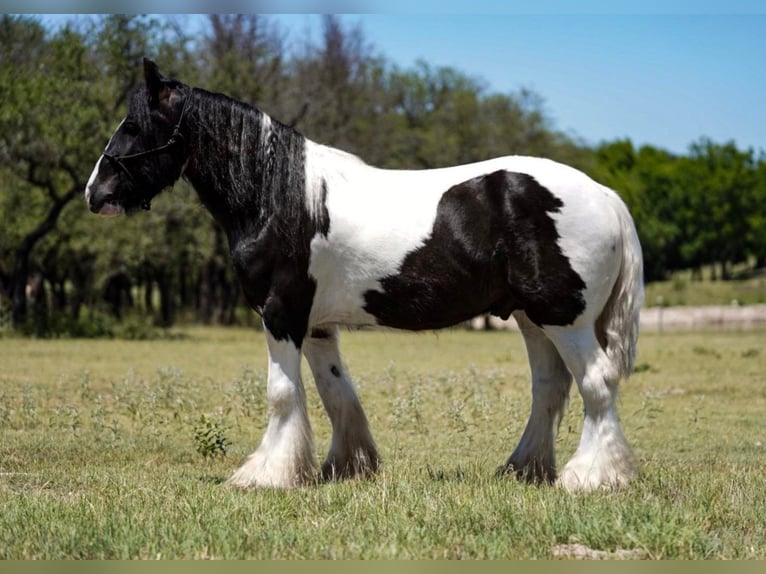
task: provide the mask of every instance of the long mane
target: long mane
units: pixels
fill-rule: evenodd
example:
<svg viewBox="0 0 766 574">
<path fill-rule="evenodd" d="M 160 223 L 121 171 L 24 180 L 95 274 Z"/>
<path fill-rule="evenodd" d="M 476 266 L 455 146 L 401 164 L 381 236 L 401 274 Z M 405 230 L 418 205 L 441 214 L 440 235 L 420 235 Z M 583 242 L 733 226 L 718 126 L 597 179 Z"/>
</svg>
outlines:
<svg viewBox="0 0 766 574">
<path fill-rule="evenodd" d="M 189 97 L 193 97 L 190 145 L 198 155 L 189 167 L 188 174 L 204 203 L 214 210 L 210 203 L 223 202 L 227 211 L 252 220 L 257 227 L 278 213 L 282 221 L 294 221 L 303 210 L 305 193 L 305 137 L 298 132 L 267 115 L 256 107 L 221 94 L 195 88 Z"/>
</svg>

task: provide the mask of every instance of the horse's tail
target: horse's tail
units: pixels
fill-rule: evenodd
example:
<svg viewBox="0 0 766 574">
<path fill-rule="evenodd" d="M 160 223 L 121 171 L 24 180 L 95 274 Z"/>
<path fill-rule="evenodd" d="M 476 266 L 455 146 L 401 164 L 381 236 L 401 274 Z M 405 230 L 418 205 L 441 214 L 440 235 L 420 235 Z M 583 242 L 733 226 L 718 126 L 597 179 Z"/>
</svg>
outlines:
<svg viewBox="0 0 766 574">
<path fill-rule="evenodd" d="M 620 377 L 628 377 L 633 370 L 639 329 L 639 316 L 644 297 L 642 250 L 634 222 L 625 204 L 613 191 L 610 196 L 619 221 L 622 238 L 621 263 L 618 276 L 608 300 L 597 321 L 597 327 L 601 339 L 604 343 L 607 356 Z"/>
</svg>

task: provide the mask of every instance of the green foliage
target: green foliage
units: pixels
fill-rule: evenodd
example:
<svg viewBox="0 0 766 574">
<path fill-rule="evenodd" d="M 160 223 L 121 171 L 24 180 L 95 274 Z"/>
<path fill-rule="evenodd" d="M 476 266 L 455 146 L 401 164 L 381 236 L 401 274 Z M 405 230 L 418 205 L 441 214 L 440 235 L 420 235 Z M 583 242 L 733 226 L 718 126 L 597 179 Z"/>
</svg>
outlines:
<svg viewBox="0 0 766 574">
<path fill-rule="evenodd" d="M 717 144 L 705 139 L 691 145 L 689 156 L 675 156 L 647 145 L 636 151 L 630 141 L 620 141 L 604 144 L 596 150 L 596 164 L 593 170 L 594 177 L 620 192 L 633 213 L 643 247 L 647 280 L 665 279 L 672 272 L 684 269 L 700 269 L 706 265 L 719 265 L 721 278 L 730 279 L 731 264 L 763 260 L 766 254 L 762 233 L 766 214 L 766 205 L 763 201 L 766 184 L 766 157 L 756 158 L 753 150 L 741 151 L 732 143 Z"/>
<path fill-rule="evenodd" d="M 225 437 L 224 430 L 220 422 L 209 417 L 203 414 L 194 430 L 194 440 L 196 451 L 205 458 L 225 457 L 229 443 L 228 439 Z"/>
<path fill-rule="evenodd" d="M 76 19 L 61 28 L 47 29 L 34 17 L 3 15 L 0 23 L 0 308 L 17 311 L 27 281 L 41 279 L 42 290 L 16 327 L 37 335 L 155 337 L 154 325 L 170 326 L 178 320 L 223 324 L 255 322 L 240 295 L 230 262 L 226 240 L 185 182 L 157 198 L 150 213 L 111 222 L 91 217 L 79 198 L 100 151 L 124 112 L 130 93 L 142 83 L 141 57 L 154 56 L 169 75 L 248 101 L 315 140 L 351 151 L 372 164 L 393 168 L 441 167 L 509 154 L 543 155 L 581 168 L 622 195 L 633 212 L 644 249 L 647 279 L 665 279 L 678 270 L 718 266 L 717 276 L 732 276 L 734 267 L 766 265 L 766 157 L 701 138 L 681 157 L 647 145 L 636 150 L 630 140 L 609 142 L 593 149 L 557 130 L 548 117 L 543 97 L 526 89 L 511 93 L 492 93 L 482 80 L 449 66 L 435 66 L 422 61 L 406 68 L 396 67 L 368 43 L 360 26 L 347 26 L 337 17 L 324 15 L 319 39 L 297 39 L 265 15 L 211 15 L 202 34 L 191 38 L 183 16 L 173 18 L 132 15 L 110 15 Z"/>
<path fill-rule="evenodd" d="M 751 276 L 746 272 L 744 278 L 727 281 L 711 281 L 710 277 L 713 273 L 713 266 L 707 266 L 696 272 L 690 271 L 674 272 L 668 280 L 655 281 L 645 286 L 645 301 L 647 306 L 696 306 L 719 305 L 753 305 L 766 303 L 766 275 L 762 272 Z M 733 269 L 741 271 L 748 268 L 744 265 Z"/>
<path fill-rule="evenodd" d="M 98 312 L 83 314 L 74 318 L 68 313 L 59 311 L 47 312 L 41 311 L 39 307 L 34 307 L 33 312 L 19 330 L 23 334 L 43 338 L 71 337 L 76 338 L 112 338 L 114 334 L 114 319 L 103 313 Z"/>
</svg>

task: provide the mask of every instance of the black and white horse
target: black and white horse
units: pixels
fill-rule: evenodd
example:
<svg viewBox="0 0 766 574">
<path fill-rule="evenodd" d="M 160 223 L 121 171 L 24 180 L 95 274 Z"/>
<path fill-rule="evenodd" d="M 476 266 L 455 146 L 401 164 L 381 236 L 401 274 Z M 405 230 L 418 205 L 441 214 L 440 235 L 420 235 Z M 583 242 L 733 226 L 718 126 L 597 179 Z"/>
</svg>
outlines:
<svg viewBox="0 0 766 574">
<path fill-rule="evenodd" d="M 631 216 L 617 194 L 574 169 L 545 159 L 511 156 L 450 168 L 416 171 L 395 171 L 376 168 L 347 153 L 313 142 L 250 105 L 163 77 L 154 62 L 144 60 L 145 87 L 132 96 L 128 113 L 100 156 L 84 193 L 91 212 L 113 216 L 148 207 L 153 197 L 184 176 L 228 236 L 233 263 L 249 305 L 262 316 L 268 350 L 268 425 L 260 446 L 228 480 L 234 486 L 294 487 L 315 480 L 313 440 L 300 373 L 301 353 L 307 358 L 333 429 L 330 449 L 320 471 L 325 479 L 374 474 L 380 461 L 366 418 L 338 350 L 338 326 L 379 326 L 411 330 L 439 329 L 487 312 L 505 318 L 513 314 L 523 333 L 531 368 L 533 401 L 529 420 L 520 442 L 500 471 L 534 482 L 556 480 L 554 438 L 574 377 L 584 401 L 585 418 L 579 447 L 558 476 L 558 483 L 572 491 L 623 485 L 635 474 L 633 455 L 618 422 L 615 406 L 619 380 L 632 372 L 643 293 L 641 248 Z"/>
</svg>

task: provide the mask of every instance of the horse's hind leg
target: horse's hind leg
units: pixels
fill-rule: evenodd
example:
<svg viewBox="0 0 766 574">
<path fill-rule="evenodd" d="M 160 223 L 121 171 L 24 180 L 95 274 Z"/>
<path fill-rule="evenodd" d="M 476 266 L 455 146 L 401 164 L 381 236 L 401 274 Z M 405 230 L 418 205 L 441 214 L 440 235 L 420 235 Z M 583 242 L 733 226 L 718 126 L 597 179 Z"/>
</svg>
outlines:
<svg viewBox="0 0 766 574">
<path fill-rule="evenodd" d="M 554 345 L 540 328 L 533 324 L 523 312 L 516 312 L 514 316 L 524 337 L 532 376 L 532 392 L 533 398 L 531 412 L 527 425 L 518 445 L 504 466 L 499 469 L 499 473 L 514 473 L 521 479 L 536 483 L 554 481 L 556 476 L 554 444 L 556 432 L 570 392 L 572 377 Z"/>
<path fill-rule="evenodd" d="M 379 459 L 376 447 L 370 432 L 367 419 L 340 356 L 338 331 L 336 327 L 313 330 L 304 341 L 303 351 L 308 361 L 316 382 L 317 388 L 332 425 L 333 434 L 330 448 L 322 467 L 322 477 L 328 480 L 373 474 L 379 466 Z"/>
<path fill-rule="evenodd" d="M 634 457 L 621 429 L 617 415 L 615 402 L 617 397 L 619 378 L 618 372 L 598 342 L 592 325 L 583 321 L 572 327 L 546 327 L 545 331 L 550 336 L 577 382 L 584 404 L 584 422 L 580 441 L 576 452 L 563 469 L 557 482 L 569 491 L 586 491 L 601 487 L 616 487 L 624 485 L 635 475 Z"/>
</svg>

